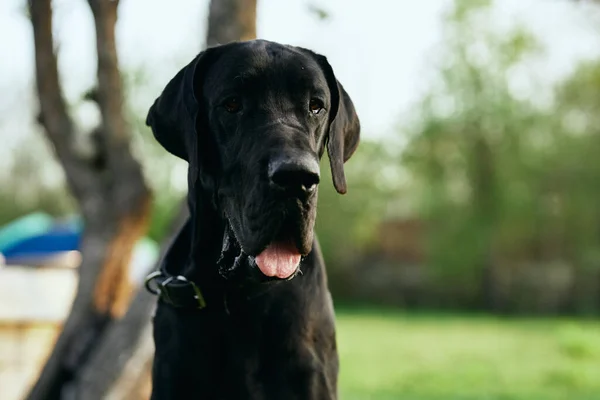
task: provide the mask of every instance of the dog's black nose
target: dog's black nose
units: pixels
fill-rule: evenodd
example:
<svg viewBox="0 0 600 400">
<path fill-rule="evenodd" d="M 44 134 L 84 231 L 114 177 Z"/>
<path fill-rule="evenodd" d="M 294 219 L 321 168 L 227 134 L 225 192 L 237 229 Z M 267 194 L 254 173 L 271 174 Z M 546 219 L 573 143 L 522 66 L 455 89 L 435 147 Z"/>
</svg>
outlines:
<svg viewBox="0 0 600 400">
<path fill-rule="evenodd" d="M 268 173 L 271 184 L 276 187 L 284 190 L 290 194 L 308 194 L 314 191 L 320 180 L 319 163 L 312 157 L 308 155 L 304 156 L 289 158 L 278 158 L 269 162 Z"/>
</svg>

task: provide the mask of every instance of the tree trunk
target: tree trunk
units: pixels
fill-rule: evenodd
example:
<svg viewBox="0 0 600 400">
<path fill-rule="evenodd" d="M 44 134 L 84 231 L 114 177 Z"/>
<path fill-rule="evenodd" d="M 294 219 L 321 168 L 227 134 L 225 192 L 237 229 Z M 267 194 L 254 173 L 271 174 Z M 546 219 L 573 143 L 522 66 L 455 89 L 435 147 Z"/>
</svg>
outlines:
<svg viewBox="0 0 600 400">
<path fill-rule="evenodd" d="M 256 38 L 256 16 L 257 0 L 211 0 L 210 5 L 207 38 L 206 43 L 207 47 L 237 41 L 250 40 Z"/>
<path fill-rule="evenodd" d="M 77 399 L 93 400 L 114 399 L 131 399 L 141 377 L 151 364 L 152 357 L 154 350 L 151 333 L 151 318 L 156 302 L 156 298 L 143 289 L 138 291 L 124 317 L 118 320 L 113 321 L 94 348 L 87 361 L 78 371 L 77 376 L 71 388 Z M 187 203 L 183 201 L 179 214 L 174 220 L 169 237 L 162 243 L 159 261 L 163 257 L 172 241 L 188 217 Z"/>
<path fill-rule="evenodd" d="M 80 246 L 83 258 L 79 271 L 79 281 L 76 295 L 68 318 L 51 354 L 36 383 L 28 395 L 28 399 L 56 399 L 62 396 L 65 386 L 73 377 L 75 372 L 84 361 L 108 322 L 113 318 L 122 314 L 126 308 L 130 294 L 126 277 L 134 245 L 145 232 L 150 212 L 150 193 L 145 183 L 140 166 L 130 153 L 129 134 L 122 108 L 123 99 L 114 34 L 118 1 L 89 0 L 96 25 L 98 56 L 98 83 L 96 99 L 101 113 L 101 124 L 94 132 L 95 144 L 92 155 L 81 154 L 76 147 L 78 132 L 67 110 L 66 102 L 62 94 L 52 33 L 52 13 L 51 0 L 29 0 L 29 4 L 34 37 L 37 88 L 40 106 L 39 120 L 64 170 L 68 186 L 79 205 L 85 224 L 85 228 Z"/>
<path fill-rule="evenodd" d="M 41 395 L 53 380 L 43 374 L 29 399 L 57 398 L 61 387 L 66 398 L 91 400 L 98 399 L 125 400 L 147 398 L 150 387 L 150 372 L 154 350 L 151 333 L 151 314 L 157 300 L 143 289 L 139 290 L 123 318 L 113 321 L 102 317 L 121 314 L 127 302 L 120 302 L 112 284 L 117 280 L 124 281 L 123 268 L 118 268 L 119 264 L 107 263 L 103 268 L 87 267 L 85 276 L 82 270 L 80 286 L 72 313 L 65 325 L 65 330 L 58 342 L 45 370 L 55 371 L 61 369 L 65 354 L 73 353 L 73 348 L 82 349 L 69 359 L 69 385 L 56 384 L 55 394 Z M 98 67 L 98 102 L 104 116 L 115 116 L 102 124 L 110 124 L 111 136 L 101 135 L 100 146 L 108 146 L 117 152 L 103 152 L 102 157 L 108 165 L 121 165 L 125 168 L 131 168 L 133 160 L 128 152 L 128 138 L 125 123 L 119 110 L 122 106 L 122 95 L 115 103 L 109 99 L 113 93 L 121 93 L 121 88 L 114 45 L 114 26 L 116 16 L 116 1 L 89 0 L 95 19 L 99 54 Z M 238 40 L 248 40 L 256 37 L 256 0 L 211 0 L 207 39 L 208 46 Z M 88 239 L 92 242 L 82 247 L 86 260 L 101 260 L 103 253 L 113 254 L 116 260 L 121 260 L 122 249 L 119 245 L 123 243 L 128 247 L 133 234 L 122 234 L 118 242 L 111 240 L 114 236 L 107 233 L 99 236 L 95 234 L 98 230 L 89 231 Z M 102 206 L 101 199 L 94 198 L 96 206 L 88 213 L 93 221 L 103 222 L 98 227 L 106 226 L 106 219 L 101 217 L 103 213 L 94 213 L 95 209 Z M 173 236 L 187 218 L 187 207 L 184 201 L 183 210 L 175 222 Z M 49 15 L 49 0 L 30 0 L 34 2 L 40 1 L 48 5 L 45 16 Z M 130 193 L 119 191 L 115 193 L 128 198 L 135 190 Z M 81 320 L 91 329 L 81 330 Z M 84 336 L 75 340 L 73 330 Z M 115 207 L 120 210 L 136 210 L 132 202 L 133 208 Z M 161 253 L 166 252 L 170 239 L 163 246 Z M 51 28 L 41 35 L 47 40 Z M 54 93 L 61 88 L 56 84 L 50 92 Z M 99 281 L 94 286 L 88 283 L 99 277 Z M 64 383 L 67 379 L 58 379 L 54 374 L 53 379 Z M 123 189 L 131 188 L 125 179 Z M 65 124 L 72 131 L 71 121 Z M 118 197 L 119 204 L 123 204 L 122 199 Z M 116 187 L 122 187 L 113 182 Z"/>
</svg>

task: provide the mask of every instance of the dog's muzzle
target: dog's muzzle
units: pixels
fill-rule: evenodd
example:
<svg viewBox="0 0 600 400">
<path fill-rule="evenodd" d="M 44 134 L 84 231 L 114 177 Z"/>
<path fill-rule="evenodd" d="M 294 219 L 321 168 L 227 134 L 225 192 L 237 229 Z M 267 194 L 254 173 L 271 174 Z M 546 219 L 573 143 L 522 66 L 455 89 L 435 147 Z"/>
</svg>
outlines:
<svg viewBox="0 0 600 400">
<path fill-rule="evenodd" d="M 228 281 L 261 283 L 277 281 L 285 281 L 290 280 L 302 272 L 299 267 L 294 274 L 284 279 L 265 276 L 260 270 L 254 257 L 245 253 L 242 248 L 233 231 L 229 222 L 227 222 L 226 227 L 224 231 L 221 254 L 217 262 L 218 271 L 220 275 Z"/>
</svg>

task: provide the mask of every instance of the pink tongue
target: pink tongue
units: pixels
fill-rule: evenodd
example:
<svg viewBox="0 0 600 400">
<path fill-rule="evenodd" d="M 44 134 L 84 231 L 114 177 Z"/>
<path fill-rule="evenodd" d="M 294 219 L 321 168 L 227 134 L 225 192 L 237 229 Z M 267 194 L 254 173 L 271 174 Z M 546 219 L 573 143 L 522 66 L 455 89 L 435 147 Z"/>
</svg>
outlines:
<svg viewBox="0 0 600 400">
<path fill-rule="evenodd" d="M 256 264 L 264 275 L 270 277 L 276 277 L 283 279 L 290 277 L 296 270 L 300 262 L 301 257 L 294 245 L 286 243 L 271 243 L 268 247 L 255 258 Z"/>
</svg>

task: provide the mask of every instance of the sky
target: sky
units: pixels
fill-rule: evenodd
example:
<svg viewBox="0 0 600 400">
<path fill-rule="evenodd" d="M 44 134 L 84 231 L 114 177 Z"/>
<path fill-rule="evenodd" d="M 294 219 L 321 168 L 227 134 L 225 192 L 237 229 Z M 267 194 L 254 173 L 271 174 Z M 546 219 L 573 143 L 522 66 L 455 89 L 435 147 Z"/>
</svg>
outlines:
<svg viewBox="0 0 600 400">
<path fill-rule="evenodd" d="M 361 120 L 364 137 L 380 138 L 396 131 L 400 118 L 421 95 L 430 81 L 428 73 L 433 67 L 442 33 L 442 17 L 452 0 L 424 0 L 420 1 L 388 0 L 355 1 L 351 0 L 320 0 L 314 2 L 332 17 L 322 22 L 310 10 L 311 0 L 258 0 L 258 36 L 266 39 L 307 47 L 327 56 L 337 76 L 352 97 Z M 140 100 L 148 107 L 171 77 L 197 53 L 203 44 L 208 8 L 208 0 L 121 0 L 117 30 L 118 48 L 122 69 L 126 71 L 142 70 L 151 83 L 152 90 Z M 568 73 L 580 59 L 597 55 L 599 51 L 600 22 L 589 18 L 569 0 L 497 0 L 493 15 L 499 23 L 521 21 L 544 40 L 548 52 L 543 64 L 538 67 L 540 76 L 551 80 Z M 0 133 L 5 149 L 24 140 L 31 140 L 23 127 L 31 125 L 37 106 L 33 98 L 33 48 L 31 27 L 24 11 L 25 0 L 1 0 L 0 5 L 0 107 Z M 93 85 L 95 77 L 95 42 L 92 18 L 86 0 L 54 0 L 56 41 L 60 52 L 59 65 L 67 98 L 74 102 L 82 93 Z M 80 119 L 85 126 L 91 118 Z"/>
</svg>

